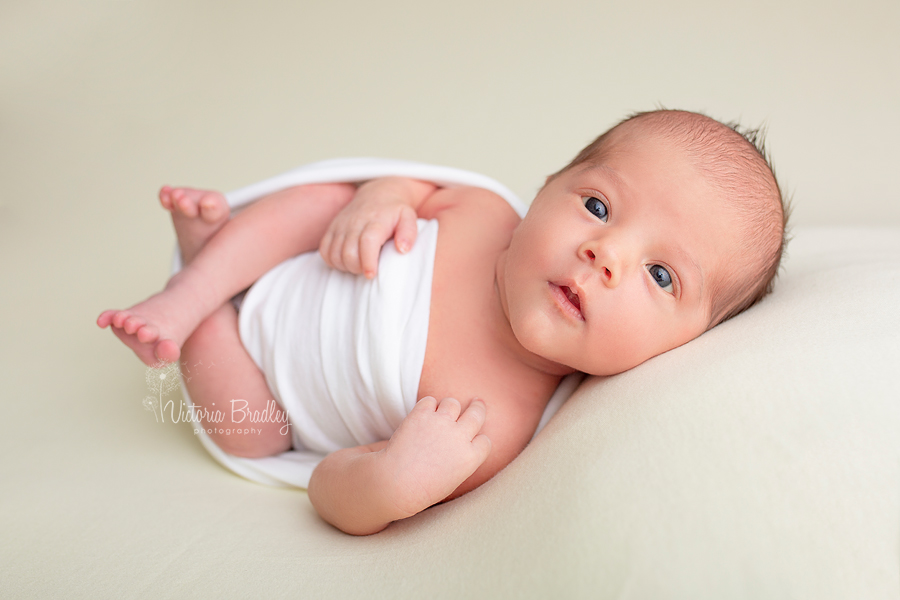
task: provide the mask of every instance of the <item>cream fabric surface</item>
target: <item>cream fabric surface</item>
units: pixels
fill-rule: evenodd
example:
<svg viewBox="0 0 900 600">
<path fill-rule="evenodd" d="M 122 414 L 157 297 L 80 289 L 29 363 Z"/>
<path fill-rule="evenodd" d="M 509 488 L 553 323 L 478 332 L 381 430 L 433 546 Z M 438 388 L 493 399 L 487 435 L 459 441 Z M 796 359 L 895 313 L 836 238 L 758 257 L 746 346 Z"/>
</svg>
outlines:
<svg viewBox="0 0 900 600">
<path fill-rule="evenodd" d="M 58 412 L 45 414 L 42 428 L 64 415 L 69 427 L 39 438 L 29 426 L 7 429 L 8 446 L 29 451 L 4 453 L 4 524 L 0 597 L 64 597 L 545 598 L 897 598 L 900 594 L 900 407 L 895 375 L 900 359 L 900 229 L 799 229 L 776 292 L 760 305 L 685 345 L 617 377 L 587 380 L 518 459 L 477 491 L 363 539 L 345 536 L 318 520 L 304 492 L 259 486 L 230 474 L 207 456 L 186 427 L 156 424 L 150 416 L 131 420 L 139 402 L 117 402 L 104 411 L 73 407 L 63 399 L 47 399 Z M 34 478 L 51 463 L 71 465 L 67 476 L 50 480 Z"/>
<path fill-rule="evenodd" d="M 897 337 L 900 131 L 900 5 L 897 1 L 728 3 L 696 2 L 452 2 L 255 2 L 43 1 L 3 3 L 0 12 L 0 380 L 0 598 L 624 598 L 891 598 L 900 598 L 900 516 L 896 400 Z M 323 156 L 378 154 L 405 157 L 488 172 L 526 199 L 582 146 L 629 112 L 662 104 L 769 127 L 768 143 L 783 184 L 795 194 L 795 224 L 890 225 L 895 229 L 798 230 L 783 279 L 767 302 L 691 344 L 613 380 L 587 382 L 520 458 L 483 489 L 367 539 L 348 538 L 319 521 L 303 493 L 249 483 L 216 464 L 185 424 L 158 423 L 141 404 L 148 393 L 143 366 L 110 334 L 92 323 L 102 309 L 127 307 L 164 285 L 174 237 L 152 194 L 163 183 L 226 189 Z"/>
</svg>

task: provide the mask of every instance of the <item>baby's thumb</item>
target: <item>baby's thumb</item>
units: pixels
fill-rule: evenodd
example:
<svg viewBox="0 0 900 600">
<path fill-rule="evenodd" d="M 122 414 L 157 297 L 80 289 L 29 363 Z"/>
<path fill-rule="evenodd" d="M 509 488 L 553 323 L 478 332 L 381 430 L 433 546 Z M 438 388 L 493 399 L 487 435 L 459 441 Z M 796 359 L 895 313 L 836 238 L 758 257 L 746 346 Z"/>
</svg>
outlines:
<svg viewBox="0 0 900 600">
<path fill-rule="evenodd" d="M 408 206 L 404 206 L 401 210 L 395 232 L 394 239 L 397 250 L 402 253 L 407 253 L 412 247 L 415 242 L 417 235 L 417 215 L 415 210 Z"/>
</svg>

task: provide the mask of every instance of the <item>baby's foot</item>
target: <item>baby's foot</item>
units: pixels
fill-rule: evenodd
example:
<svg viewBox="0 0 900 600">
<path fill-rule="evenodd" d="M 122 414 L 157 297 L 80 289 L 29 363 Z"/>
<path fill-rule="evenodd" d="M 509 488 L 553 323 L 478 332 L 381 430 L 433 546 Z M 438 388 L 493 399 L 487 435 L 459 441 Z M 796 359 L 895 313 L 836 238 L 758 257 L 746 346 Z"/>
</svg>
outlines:
<svg viewBox="0 0 900 600">
<path fill-rule="evenodd" d="M 174 362 L 180 358 L 180 347 L 206 315 L 202 311 L 196 290 L 192 291 L 178 273 L 170 280 L 165 290 L 126 310 L 106 310 L 98 317 L 97 324 L 102 328 L 111 327 L 115 335 L 133 351 L 147 365 Z M 229 220 L 230 210 L 225 197 L 217 192 L 165 186 L 160 190 L 159 197 L 162 206 L 171 212 L 184 264 L 190 263 L 209 239 Z"/>
<path fill-rule="evenodd" d="M 202 320 L 204 316 L 197 307 L 199 303 L 191 301 L 192 296 L 189 291 L 185 293 L 185 286 L 176 285 L 180 274 L 174 276 L 165 290 L 126 310 L 108 310 L 103 312 L 96 321 L 101 328 L 111 327 L 115 335 L 132 350 L 146 364 L 150 366 L 177 361 L 180 356 L 180 349 L 187 338 Z"/>
<path fill-rule="evenodd" d="M 205 244 L 229 219 L 230 209 L 225 197 L 220 192 L 163 186 L 158 194 L 162 206 L 172 214 L 173 224 L 184 264 L 190 262 Z"/>
</svg>

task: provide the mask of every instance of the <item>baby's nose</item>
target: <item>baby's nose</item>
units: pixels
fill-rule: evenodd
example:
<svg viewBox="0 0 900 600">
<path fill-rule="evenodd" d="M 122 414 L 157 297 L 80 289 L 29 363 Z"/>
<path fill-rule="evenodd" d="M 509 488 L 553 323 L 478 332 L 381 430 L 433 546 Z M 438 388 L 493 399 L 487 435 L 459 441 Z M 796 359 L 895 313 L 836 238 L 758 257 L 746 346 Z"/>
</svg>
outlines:
<svg viewBox="0 0 900 600">
<path fill-rule="evenodd" d="M 614 287 L 618 285 L 621 275 L 621 262 L 616 251 L 606 244 L 602 244 L 598 242 L 589 242 L 583 245 L 580 252 L 584 259 L 590 262 L 593 268 L 598 271 L 604 283 L 609 287 Z"/>
</svg>

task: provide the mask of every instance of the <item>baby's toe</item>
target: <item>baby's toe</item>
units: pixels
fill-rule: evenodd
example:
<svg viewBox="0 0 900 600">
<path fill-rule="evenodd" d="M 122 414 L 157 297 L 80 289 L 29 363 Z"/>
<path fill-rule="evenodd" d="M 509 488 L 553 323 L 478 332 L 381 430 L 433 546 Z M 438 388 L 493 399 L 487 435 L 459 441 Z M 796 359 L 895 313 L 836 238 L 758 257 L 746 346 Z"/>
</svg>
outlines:
<svg viewBox="0 0 900 600">
<path fill-rule="evenodd" d="M 199 201 L 199 210 L 201 218 L 208 223 L 217 223 L 224 219 L 228 214 L 228 206 L 224 199 L 220 194 L 214 193 L 208 193 Z"/>
<path fill-rule="evenodd" d="M 117 311 L 113 310 L 106 310 L 98 317 L 97 321 L 97 325 L 102 328 L 108 327 L 112 322 L 113 318 Z"/>
<path fill-rule="evenodd" d="M 180 350 L 173 340 L 166 339 L 160 341 L 155 348 L 155 355 L 161 362 L 170 363 L 177 361 L 180 356 Z"/>
<path fill-rule="evenodd" d="M 158 196 L 161 204 L 166 210 L 171 211 L 174 209 L 173 204 L 171 196 L 172 188 L 168 186 L 163 186 L 160 190 Z"/>
<path fill-rule="evenodd" d="M 186 194 L 174 198 L 175 205 L 180 213 L 189 218 L 196 218 L 198 215 L 198 208 L 196 202 Z"/>
<path fill-rule="evenodd" d="M 150 343 L 156 341 L 159 337 L 159 330 L 155 326 L 149 325 L 145 325 L 136 331 L 137 339 L 142 343 Z"/>
<path fill-rule="evenodd" d="M 145 321 L 141 318 L 137 316 L 129 316 L 124 322 L 122 328 L 126 333 L 130 335 L 135 333 L 139 328 L 145 325 Z"/>
<path fill-rule="evenodd" d="M 113 316 L 111 320 L 111 324 L 115 327 L 121 329 L 124 325 L 125 321 L 131 316 L 128 312 L 124 311 L 117 311 Z"/>
</svg>

